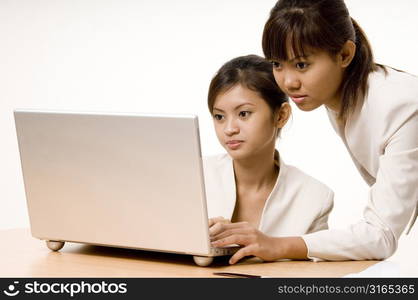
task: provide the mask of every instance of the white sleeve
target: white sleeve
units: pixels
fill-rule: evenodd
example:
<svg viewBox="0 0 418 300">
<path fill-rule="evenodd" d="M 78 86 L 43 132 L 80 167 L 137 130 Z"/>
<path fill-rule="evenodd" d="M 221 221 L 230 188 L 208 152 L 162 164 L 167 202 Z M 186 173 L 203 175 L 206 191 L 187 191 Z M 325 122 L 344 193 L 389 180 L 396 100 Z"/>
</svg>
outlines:
<svg viewBox="0 0 418 300">
<path fill-rule="evenodd" d="M 332 211 L 334 202 L 333 201 L 334 197 L 334 193 L 330 188 L 328 194 L 328 195 L 324 202 L 324 205 L 321 211 L 318 216 L 315 220 L 311 225 L 307 232 L 309 233 L 318 231 L 328 229 L 328 220 L 330 212 Z"/>
<path fill-rule="evenodd" d="M 384 152 L 379 158 L 379 167 L 376 178 L 376 182 L 371 186 L 368 202 L 364 210 L 363 220 L 344 229 L 331 229 L 309 234 L 302 236 L 308 248 L 308 258 L 315 260 L 351 260 L 384 259 L 392 255 L 397 247 L 397 241 L 417 207 L 418 199 L 418 115 L 414 114 L 389 140 Z"/>
</svg>

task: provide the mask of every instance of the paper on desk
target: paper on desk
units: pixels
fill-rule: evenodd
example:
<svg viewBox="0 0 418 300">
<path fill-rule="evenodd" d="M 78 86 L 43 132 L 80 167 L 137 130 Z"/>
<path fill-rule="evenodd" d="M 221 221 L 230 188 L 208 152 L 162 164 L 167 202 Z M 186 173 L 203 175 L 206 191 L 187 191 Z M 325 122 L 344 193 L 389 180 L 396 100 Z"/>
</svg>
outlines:
<svg viewBox="0 0 418 300">
<path fill-rule="evenodd" d="M 378 263 L 377 263 L 366 269 L 358 273 L 351 273 L 343 277 L 351 277 L 349 278 L 356 277 L 402 277 L 399 264 L 389 261 L 383 261 Z"/>
</svg>

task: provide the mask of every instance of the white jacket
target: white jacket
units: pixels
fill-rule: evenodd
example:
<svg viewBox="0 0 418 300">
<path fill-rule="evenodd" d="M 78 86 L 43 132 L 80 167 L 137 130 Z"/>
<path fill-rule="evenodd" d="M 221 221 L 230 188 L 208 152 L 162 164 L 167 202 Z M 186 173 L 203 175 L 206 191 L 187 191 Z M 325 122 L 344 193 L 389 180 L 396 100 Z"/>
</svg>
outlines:
<svg viewBox="0 0 418 300">
<path fill-rule="evenodd" d="M 347 260 L 384 259 L 393 254 L 397 247 L 397 241 L 409 222 L 411 227 L 416 217 L 416 209 L 418 201 L 418 78 L 409 74 L 387 68 L 388 74 L 380 70 L 369 75 L 369 89 L 367 97 L 357 105 L 353 114 L 347 121 L 344 129 L 336 121 L 336 114 L 328 110 L 330 120 L 334 128 L 346 146 L 358 170 L 370 187 L 370 191 L 368 201 L 364 210 L 363 219 L 345 229 L 339 230 L 333 229 L 302 236 L 308 248 L 308 257 L 315 260 Z"/>
<path fill-rule="evenodd" d="M 333 206 L 333 191 L 320 182 L 302 172 L 295 167 L 286 165 L 280 160 L 280 171 L 274 187 L 271 193 L 265 203 L 259 224 L 259 230 L 270 236 L 299 236 L 303 234 L 322 230 L 328 228 L 327 220 L 330 212 Z M 221 216 L 231 220 L 234 211 L 236 199 L 236 189 L 232 158 L 227 154 L 223 154 L 215 156 L 205 157 L 203 161 L 207 199 L 208 214 L 209 218 Z"/>
</svg>

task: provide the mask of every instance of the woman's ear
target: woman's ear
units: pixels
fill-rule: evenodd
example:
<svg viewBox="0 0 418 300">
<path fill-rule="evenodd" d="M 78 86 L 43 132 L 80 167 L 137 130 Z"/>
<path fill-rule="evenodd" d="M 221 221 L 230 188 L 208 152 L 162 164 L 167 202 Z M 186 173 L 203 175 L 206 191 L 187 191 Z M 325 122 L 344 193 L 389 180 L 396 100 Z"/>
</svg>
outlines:
<svg viewBox="0 0 418 300">
<path fill-rule="evenodd" d="M 279 109 L 277 109 L 275 116 L 275 121 L 278 129 L 279 128 L 280 129 L 284 127 L 288 120 L 291 114 L 291 107 L 288 102 L 284 102 Z"/>
<path fill-rule="evenodd" d="M 349 66 L 354 57 L 356 50 L 356 46 L 354 42 L 350 40 L 347 40 L 343 46 L 339 54 L 338 54 L 341 66 L 341 67 L 345 68 Z"/>
</svg>

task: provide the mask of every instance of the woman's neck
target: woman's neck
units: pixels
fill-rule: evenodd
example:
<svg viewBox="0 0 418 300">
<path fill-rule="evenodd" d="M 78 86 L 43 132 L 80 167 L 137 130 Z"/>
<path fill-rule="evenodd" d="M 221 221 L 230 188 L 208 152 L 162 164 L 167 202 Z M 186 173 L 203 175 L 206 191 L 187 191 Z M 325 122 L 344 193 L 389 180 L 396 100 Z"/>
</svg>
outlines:
<svg viewBox="0 0 418 300">
<path fill-rule="evenodd" d="M 339 114 L 339 113 L 341 109 L 341 101 L 339 96 L 338 96 L 325 103 L 325 104 L 327 108 L 331 110 L 337 114 Z"/>
<path fill-rule="evenodd" d="M 341 99 L 342 95 L 341 89 L 339 89 L 333 97 L 324 103 L 326 107 L 337 114 L 339 114 L 341 109 L 342 105 Z"/>
<path fill-rule="evenodd" d="M 234 160 L 233 163 L 235 176 L 236 186 L 238 187 L 245 188 L 245 190 L 251 189 L 257 191 L 267 187 L 268 188 L 274 186 L 279 172 L 279 167 L 275 164 L 274 159 L 274 154 L 275 152 L 273 148 L 273 151 L 269 151 L 269 153 L 260 153 L 250 158 L 247 158 L 243 160 Z"/>
</svg>

